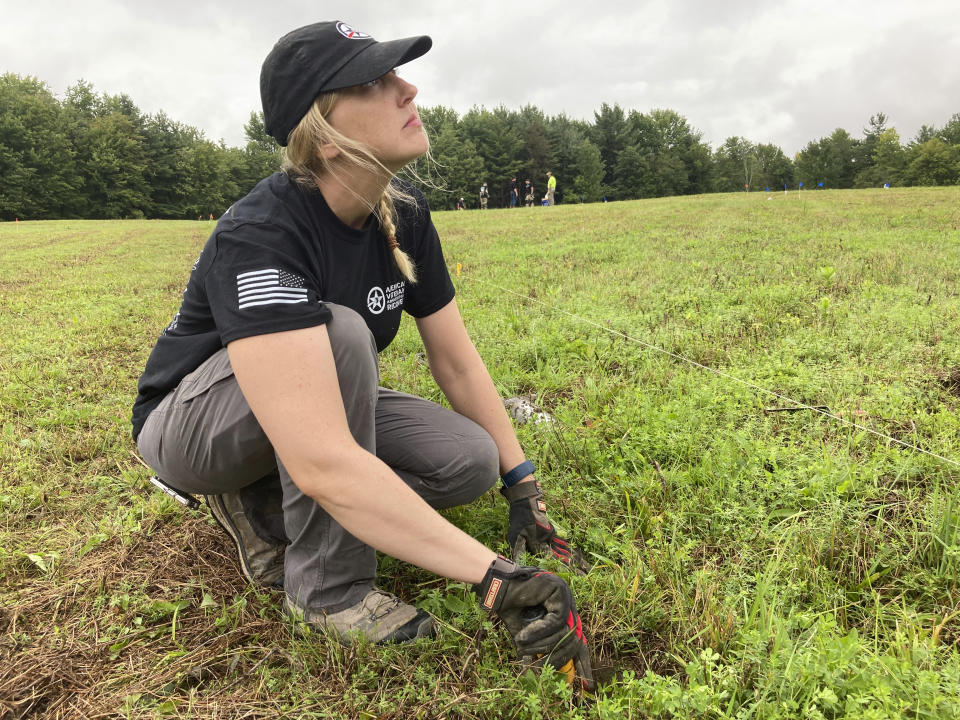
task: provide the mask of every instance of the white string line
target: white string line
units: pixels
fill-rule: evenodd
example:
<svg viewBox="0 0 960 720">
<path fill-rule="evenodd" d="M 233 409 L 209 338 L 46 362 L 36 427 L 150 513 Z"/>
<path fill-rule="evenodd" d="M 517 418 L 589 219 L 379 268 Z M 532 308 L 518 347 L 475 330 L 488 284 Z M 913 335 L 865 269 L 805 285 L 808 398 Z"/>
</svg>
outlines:
<svg viewBox="0 0 960 720">
<path fill-rule="evenodd" d="M 960 467 L 960 462 L 953 460 L 869 428 L 813 406 L 807 405 L 783 395 L 724 372 L 717 370 L 624 333 L 583 317 L 548 304 L 535 298 L 478 278 L 470 277 L 472 281 L 490 286 L 540 305 L 554 312 L 566 315 L 579 321 L 618 336 L 720 376 L 734 381 L 804 409 L 810 410 L 835 420 L 844 425 L 861 430 L 915 451 L 925 454 L 949 464 Z"/>
</svg>

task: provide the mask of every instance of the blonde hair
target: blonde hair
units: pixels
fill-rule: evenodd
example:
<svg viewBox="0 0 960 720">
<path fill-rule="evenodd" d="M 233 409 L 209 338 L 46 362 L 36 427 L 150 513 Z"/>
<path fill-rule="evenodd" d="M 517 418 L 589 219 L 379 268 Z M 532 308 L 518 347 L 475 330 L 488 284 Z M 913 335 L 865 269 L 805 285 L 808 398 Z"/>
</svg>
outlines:
<svg viewBox="0 0 960 720">
<path fill-rule="evenodd" d="M 315 189 L 321 177 L 328 174 L 339 180 L 343 186 L 366 204 L 375 216 L 399 270 L 410 284 L 416 284 L 416 268 L 412 260 L 400 247 L 396 237 L 397 212 L 396 203 L 404 203 L 416 206 L 416 198 L 394 181 L 393 173 L 380 162 L 364 144 L 349 138 L 332 127 L 326 118 L 337 102 L 338 93 L 334 91 L 319 95 L 296 127 L 290 132 L 284 154 L 282 170 L 299 184 Z M 389 175 L 391 179 L 377 203 L 372 206 L 339 177 L 331 161 L 317 150 L 324 144 L 332 144 L 338 151 L 338 158 L 372 174 Z"/>
</svg>

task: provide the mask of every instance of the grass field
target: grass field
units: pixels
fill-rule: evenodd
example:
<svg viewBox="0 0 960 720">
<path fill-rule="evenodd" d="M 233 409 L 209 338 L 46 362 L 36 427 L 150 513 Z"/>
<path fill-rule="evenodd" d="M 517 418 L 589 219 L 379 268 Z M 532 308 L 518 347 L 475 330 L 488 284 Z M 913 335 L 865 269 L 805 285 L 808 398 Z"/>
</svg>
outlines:
<svg viewBox="0 0 960 720">
<path fill-rule="evenodd" d="M 523 673 L 503 629 L 484 616 L 465 588 L 384 557 L 381 585 L 433 611 L 442 627 L 440 638 L 403 649 L 341 648 L 321 636 L 301 637 L 281 618 L 279 597 L 244 585 L 228 542 L 204 510 L 191 513 L 150 487 L 129 435 L 129 413 L 137 378 L 156 336 L 177 309 L 186 276 L 213 223 L 154 221 L 5 223 L 0 236 L 0 717 L 87 718 L 441 718 L 960 718 L 960 188 L 704 196 L 546 209 L 436 214 L 451 269 L 466 322 L 503 396 L 528 396 L 558 422 L 520 427 L 519 434 L 547 489 L 554 520 L 597 564 L 587 576 L 570 578 L 589 631 L 601 689 L 595 698 L 579 701 L 556 675 Z M 383 385 L 438 399 L 410 320 L 381 361 Z M 505 552 L 506 504 L 494 493 L 446 516 L 485 543 Z M 784 400 L 828 408 L 831 417 Z"/>
</svg>

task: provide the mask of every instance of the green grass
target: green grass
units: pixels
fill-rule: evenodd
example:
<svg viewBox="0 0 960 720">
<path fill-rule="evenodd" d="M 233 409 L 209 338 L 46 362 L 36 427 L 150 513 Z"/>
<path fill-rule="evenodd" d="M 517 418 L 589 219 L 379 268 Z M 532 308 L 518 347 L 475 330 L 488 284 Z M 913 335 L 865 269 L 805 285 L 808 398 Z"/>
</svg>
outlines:
<svg viewBox="0 0 960 720">
<path fill-rule="evenodd" d="M 954 188 L 704 196 L 594 205 L 434 215 L 456 283 L 461 312 L 503 396 L 527 395 L 558 420 L 555 426 L 522 426 L 518 432 L 547 489 L 553 519 L 598 563 L 589 576 L 569 578 L 590 631 L 601 691 L 581 702 L 553 675 L 523 674 L 503 629 L 480 613 L 465 588 L 384 557 L 381 584 L 436 613 L 442 636 L 406 649 L 341 648 L 320 637 L 301 638 L 281 618 L 279 598 L 244 586 L 225 538 L 203 512 L 188 512 L 151 488 L 129 436 L 129 410 L 143 363 L 157 335 L 177 309 L 186 276 L 213 223 L 64 221 L 0 226 L 0 717 L 235 717 L 960 718 L 960 412 L 960 190 Z M 381 361 L 383 384 L 439 400 L 410 320 Z M 504 501 L 493 494 L 446 516 L 487 544 L 504 551 Z M 841 421 L 810 410 L 768 412 L 792 404 L 763 390 L 812 406 L 827 406 Z M 945 461 L 869 433 L 863 427 L 943 457 Z"/>
</svg>

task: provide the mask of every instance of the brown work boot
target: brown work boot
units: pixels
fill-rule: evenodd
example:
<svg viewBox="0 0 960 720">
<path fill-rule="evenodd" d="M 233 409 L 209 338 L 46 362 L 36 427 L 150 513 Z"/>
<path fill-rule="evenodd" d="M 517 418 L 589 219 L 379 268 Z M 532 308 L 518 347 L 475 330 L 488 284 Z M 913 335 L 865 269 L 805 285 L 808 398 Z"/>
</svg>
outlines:
<svg viewBox="0 0 960 720">
<path fill-rule="evenodd" d="M 427 612 L 402 602 L 396 596 L 373 587 L 360 602 L 346 609 L 333 613 L 328 613 L 300 608 L 287 595 L 284 608 L 289 615 L 317 628 L 324 628 L 333 632 L 341 643 L 348 644 L 361 637 L 375 644 L 381 644 L 409 642 L 421 637 L 432 637 L 436 632 L 432 616 Z"/>
<path fill-rule="evenodd" d="M 240 493 L 224 493 L 224 494 L 204 496 L 214 518 L 232 539 L 237 549 L 242 573 L 249 582 L 273 589 L 282 589 L 284 582 L 284 558 L 286 543 L 274 538 L 264 538 L 255 530 L 255 521 L 248 513 Z"/>
</svg>

